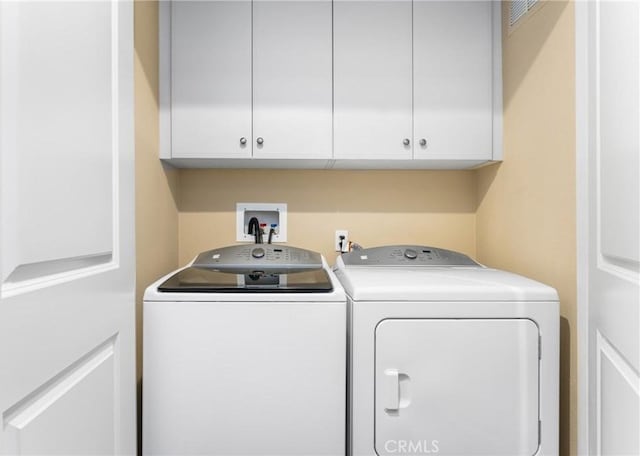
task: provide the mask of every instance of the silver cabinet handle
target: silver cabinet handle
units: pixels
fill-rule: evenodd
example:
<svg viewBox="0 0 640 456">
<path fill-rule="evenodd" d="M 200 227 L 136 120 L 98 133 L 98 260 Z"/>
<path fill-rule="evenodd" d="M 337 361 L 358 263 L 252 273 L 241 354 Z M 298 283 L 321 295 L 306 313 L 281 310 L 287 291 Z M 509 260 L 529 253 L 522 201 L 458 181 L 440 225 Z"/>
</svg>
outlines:
<svg viewBox="0 0 640 456">
<path fill-rule="evenodd" d="M 258 137 L 256 140 L 256 141 L 258 145 L 262 145 L 264 141 L 262 137 Z"/>
<path fill-rule="evenodd" d="M 419 144 L 424 147 L 427 145 L 427 140 L 423 138 L 421 140 L 420 138 Z"/>
<path fill-rule="evenodd" d="M 407 138 L 406 137 L 403 141 L 403 144 L 406 146 L 410 145 L 410 140 Z"/>
<path fill-rule="evenodd" d="M 247 143 L 247 139 L 245 137 L 241 137 L 240 139 L 240 143 L 241 145 L 245 145 Z"/>
</svg>

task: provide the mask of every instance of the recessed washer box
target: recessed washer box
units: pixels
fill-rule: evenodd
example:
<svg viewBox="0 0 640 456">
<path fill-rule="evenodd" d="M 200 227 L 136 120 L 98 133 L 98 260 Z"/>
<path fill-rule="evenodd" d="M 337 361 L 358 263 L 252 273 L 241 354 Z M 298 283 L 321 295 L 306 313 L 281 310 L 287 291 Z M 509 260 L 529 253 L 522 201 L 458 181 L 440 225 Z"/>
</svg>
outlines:
<svg viewBox="0 0 640 456">
<path fill-rule="evenodd" d="M 276 224 L 276 232 L 272 238 L 273 242 L 287 242 L 287 203 L 236 203 L 236 241 L 241 242 L 254 242 L 255 236 L 248 234 L 248 226 L 249 220 L 253 217 L 257 217 L 260 224 L 267 224 L 263 238 L 266 244 L 269 232 L 272 224 Z"/>
</svg>

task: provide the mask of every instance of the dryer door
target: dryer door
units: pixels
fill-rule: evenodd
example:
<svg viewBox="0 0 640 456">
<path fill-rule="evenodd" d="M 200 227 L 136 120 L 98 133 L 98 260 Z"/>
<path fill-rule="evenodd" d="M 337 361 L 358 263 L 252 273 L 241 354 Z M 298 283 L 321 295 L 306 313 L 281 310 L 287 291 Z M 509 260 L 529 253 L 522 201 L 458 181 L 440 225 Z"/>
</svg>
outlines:
<svg viewBox="0 0 640 456">
<path fill-rule="evenodd" d="M 386 319 L 376 327 L 375 406 L 375 447 L 378 455 L 412 454 L 518 456 L 530 456 L 536 453 L 539 443 L 539 329 L 531 319 Z"/>
</svg>

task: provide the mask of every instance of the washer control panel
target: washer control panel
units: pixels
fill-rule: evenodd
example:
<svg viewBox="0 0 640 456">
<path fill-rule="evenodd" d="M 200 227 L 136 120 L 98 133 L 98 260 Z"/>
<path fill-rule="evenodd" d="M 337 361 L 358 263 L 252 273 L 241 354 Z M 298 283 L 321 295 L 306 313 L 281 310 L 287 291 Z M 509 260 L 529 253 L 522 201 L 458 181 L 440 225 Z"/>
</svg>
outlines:
<svg viewBox="0 0 640 456">
<path fill-rule="evenodd" d="M 263 269 L 273 268 L 282 269 L 317 269 L 322 268 L 322 258 L 320 254 L 312 251 L 294 247 L 269 244 L 248 244 L 220 248 L 201 253 L 194 262 L 193 266 L 226 269 L 242 269 L 256 267 Z"/>
<path fill-rule="evenodd" d="M 424 246 L 398 245 L 400 246 L 385 246 L 353 251 L 347 254 L 343 254 L 341 258 L 346 266 L 385 266 L 389 267 L 396 266 L 460 266 L 483 267 L 468 256 L 461 253 L 439 248 Z"/>
</svg>

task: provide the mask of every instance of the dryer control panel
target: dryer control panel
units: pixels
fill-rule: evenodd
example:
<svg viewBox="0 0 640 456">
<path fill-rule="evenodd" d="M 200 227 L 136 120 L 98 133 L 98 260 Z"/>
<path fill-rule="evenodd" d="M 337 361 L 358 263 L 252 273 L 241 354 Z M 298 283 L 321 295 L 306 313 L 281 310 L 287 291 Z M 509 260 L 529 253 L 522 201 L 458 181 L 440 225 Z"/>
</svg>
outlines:
<svg viewBox="0 0 640 456">
<path fill-rule="evenodd" d="M 292 269 L 322 269 L 322 258 L 319 253 L 312 251 L 294 247 L 269 244 L 246 244 L 220 248 L 201 253 L 194 262 L 193 266 L 224 269 L 244 269 L 257 267 L 261 269 L 277 269 L 281 270 Z"/>
<path fill-rule="evenodd" d="M 397 266 L 450 266 L 483 267 L 468 256 L 461 253 L 443 249 L 425 246 L 405 245 L 398 246 L 387 246 L 377 247 L 353 251 L 347 254 L 343 254 L 341 258 L 346 266 L 384 266 L 388 267 Z"/>
</svg>

